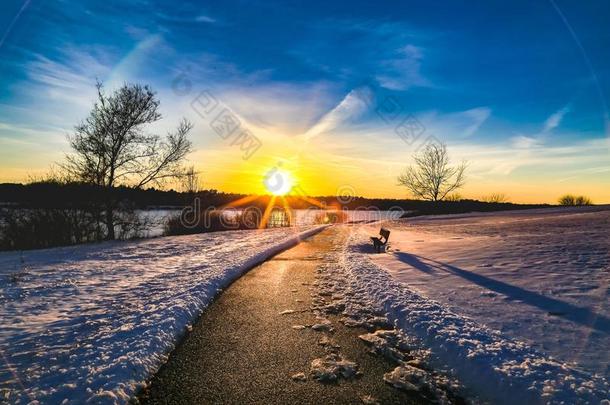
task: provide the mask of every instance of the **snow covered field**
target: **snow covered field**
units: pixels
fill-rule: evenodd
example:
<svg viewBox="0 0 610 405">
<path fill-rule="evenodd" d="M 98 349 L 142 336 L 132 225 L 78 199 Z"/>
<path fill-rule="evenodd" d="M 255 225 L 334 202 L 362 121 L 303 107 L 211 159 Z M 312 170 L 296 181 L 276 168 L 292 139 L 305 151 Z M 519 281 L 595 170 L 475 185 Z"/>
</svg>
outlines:
<svg viewBox="0 0 610 405">
<path fill-rule="evenodd" d="M 0 402 L 25 403 L 35 400 L 45 403 L 82 403 L 90 399 L 97 403 L 124 403 L 163 362 L 178 338 L 220 290 L 250 267 L 294 243 L 300 238 L 319 231 L 322 227 L 280 228 L 259 231 L 236 231 L 161 238 L 132 242 L 115 242 L 24 252 L 0 253 L 0 393 Z"/>
<path fill-rule="evenodd" d="M 437 220 L 433 219 L 413 220 L 393 225 L 391 255 L 375 256 L 376 262 L 389 270 L 398 281 L 404 282 L 417 291 L 510 336 L 524 340 L 562 360 L 576 363 L 590 370 L 608 374 L 610 357 L 610 297 L 608 289 L 610 278 L 610 211 L 580 213 L 562 211 L 552 214 L 542 214 L 522 212 Z"/>
<path fill-rule="evenodd" d="M 353 281 L 355 290 L 365 291 L 371 305 L 383 305 L 392 320 L 407 333 L 419 336 L 437 355 L 440 363 L 450 364 L 464 382 L 490 397 L 554 402 L 595 401 L 608 397 L 610 312 L 608 284 L 610 278 L 609 257 L 610 210 L 586 209 L 558 209 L 406 219 L 389 223 L 391 251 L 385 255 L 370 254 L 368 236 L 378 232 L 379 224 L 356 228 L 345 254 L 344 270 Z"/>
</svg>

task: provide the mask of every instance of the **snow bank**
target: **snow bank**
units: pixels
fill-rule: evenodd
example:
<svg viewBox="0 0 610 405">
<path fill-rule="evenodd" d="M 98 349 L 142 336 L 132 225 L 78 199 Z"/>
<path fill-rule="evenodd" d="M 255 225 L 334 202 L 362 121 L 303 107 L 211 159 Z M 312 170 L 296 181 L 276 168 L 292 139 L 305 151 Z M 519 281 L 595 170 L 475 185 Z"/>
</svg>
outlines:
<svg viewBox="0 0 610 405">
<path fill-rule="evenodd" d="M 163 238 L 125 243 L 116 242 L 16 253 L 0 253 L 0 401 L 21 404 L 36 400 L 42 403 L 126 403 L 164 361 L 178 339 L 220 290 L 248 269 L 282 250 L 319 231 L 325 227 L 271 229 L 260 231 L 235 231 Z"/>
<path fill-rule="evenodd" d="M 462 383 L 471 388 L 479 395 L 496 403 L 598 403 L 609 396 L 609 384 L 603 377 L 591 374 L 550 358 L 522 342 L 510 339 L 465 317 L 453 313 L 444 306 L 417 293 L 395 280 L 383 269 L 371 261 L 368 256 L 369 246 L 368 233 L 359 228 L 351 235 L 335 271 L 340 272 L 349 285 L 349 301 L 359 302 L 357 306 L 369 308 L 373 311 L 384 311 L 392 322 L 408 335 L 415 336 L 423 347 L 428 348 L 432 354 L 431 365 L 439 367 L 449 366 Z M 356 316 L 350 308 L 348 303 L 347 313 L 352 317 Z"/>
</svg>

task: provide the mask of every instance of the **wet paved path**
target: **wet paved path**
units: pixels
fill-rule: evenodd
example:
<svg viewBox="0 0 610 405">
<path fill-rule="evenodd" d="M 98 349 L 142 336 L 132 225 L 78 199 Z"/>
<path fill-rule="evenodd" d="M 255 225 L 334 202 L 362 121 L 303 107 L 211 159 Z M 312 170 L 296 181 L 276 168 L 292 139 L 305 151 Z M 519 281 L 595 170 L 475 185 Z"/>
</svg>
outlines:
<svg viewBox="0 0 610 405">
<path fill-rule="evenodd" d="M 293 329 L 293 325 L 315 324 L 315 317 L 311 310 L 311 289 L 315 287 L 316 267 L 324 262 L 325 254 L 346 238 L 346 228 L 332 227 L 256 267 L 235 282 L 209 307 L 151 382 L 151 386 L 139 397 L 142 402 L 152 404 L 258 403 L 273 404 L 325 404 L 362 403 L 365 397 L 370 396 L 382 403 L 414 403 L 419 401 L 383 383 L 383 375 L 395 367 L 383 358 L 369 354 L 365 345 L 357 337 L 366 331 L 356 328 L 347 328 L 331 317 L 334 330 L 331 337 L 341 346 L 340 352 L 347 359 L 358 363 L 362 376 L 325 385 L 309 377 L 310 361 L 325 355 L 325 349 L 317 343 L 324 334 L 310 329 Z M 301 371 L 308 376 L 306 381 L 295 381 L 290 377 Z M 279 314 L 286 310 L 296 310 L 289 314 Z"/>
</svg>

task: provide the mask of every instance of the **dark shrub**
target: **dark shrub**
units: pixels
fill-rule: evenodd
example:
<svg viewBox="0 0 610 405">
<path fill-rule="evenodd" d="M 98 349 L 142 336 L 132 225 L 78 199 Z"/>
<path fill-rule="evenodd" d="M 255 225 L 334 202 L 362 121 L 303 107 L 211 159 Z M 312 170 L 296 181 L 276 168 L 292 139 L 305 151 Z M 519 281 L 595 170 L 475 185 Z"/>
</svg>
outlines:
<svg viewBox="0 0 610 405">
<path fill-rule="evenodd" d="M 260 226 L 261 218 L 260 211 L 256 209 L 247 209 L 240 212 L 213 210 L 203 210 L 199 212 L 199 215 L 195 216 L 184 209 L 181 214 L 170 218 L 166 223 L 164 233 L 166 235 L 180 235 L 233 230 L 256 229 Z"/>
<path fill-rule="evenodd" d="M 43 248 L 76 244 L 101 240 L 105 233 L 99 218 L 94 213 L 83 210 L 69 209 L 4 209 L 1 214 L 0 223 L 0 246 L 2 250 Z"/>
<path fill-rule="evenodd" d="M 5 208 L 0 211 L 0 250 L 35 249 L 102 241 L 107 237 L 107 230 L 103 220 L 104 216 L 104 211 L 94 206 L 90 208 L 37 208 L 33 209 Z M 115 213 L 115 231 L 118 239 L 125 239 L 141 237 L 149 225 L 146 219 L 140 216 L 134 211 L 129 203 L 121 203 Z"/>
<path fill-rule="evenodd" d="M 559 204 L 565 206 L 583 206 L 592 205 L 592 203 L 591 199 L 585 196 L 577 196 L 569 194 L 567 194 L 559 198 Z"/>
</svg>

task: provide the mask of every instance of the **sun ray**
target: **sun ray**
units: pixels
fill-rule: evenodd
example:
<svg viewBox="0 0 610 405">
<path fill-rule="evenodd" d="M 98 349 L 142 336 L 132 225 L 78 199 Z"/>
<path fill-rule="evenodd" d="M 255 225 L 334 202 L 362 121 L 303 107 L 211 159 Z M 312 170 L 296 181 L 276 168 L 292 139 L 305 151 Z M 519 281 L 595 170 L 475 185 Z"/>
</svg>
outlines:
<svg viewBox="0 0 610 405">
<path fill-rule="evenodd" d="M 273 208 L 275 204 L 276 197 L 274 194 L 270 199 L 270 200 L 266 208 L 260 223 L 259 225 L 259 229 L 263 229 L 266 227 L 271 211 Z"/>
<path fill-rule="evenodd" d="M 288 217 L 288 221 L 291 227 L 293 225 L 293 221 L 291 208 L 290 207 L 284 196 L 281 196 L 280 199 L 285 210 L 286 214 Z"/>
<path fill-rule="evenodd" d="M 251 195 L 249 196 L 243 197 L 239 199 L 226 204 L 220 207 L 221 209 L 225 208 L 236 207 L 240 206 L 255 200 L 259 198 L 261 196 L 257 195 Z"/>
<path fill-rule="evenodd" d="M 304 195 L 297 195 L 299 196 L 295 196 L 307 202 L 320 208 L 326 209 L 328 207 L 327 206 L 315 199 Z"/>
</svg>

